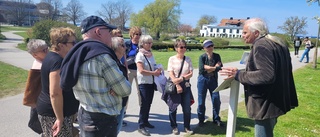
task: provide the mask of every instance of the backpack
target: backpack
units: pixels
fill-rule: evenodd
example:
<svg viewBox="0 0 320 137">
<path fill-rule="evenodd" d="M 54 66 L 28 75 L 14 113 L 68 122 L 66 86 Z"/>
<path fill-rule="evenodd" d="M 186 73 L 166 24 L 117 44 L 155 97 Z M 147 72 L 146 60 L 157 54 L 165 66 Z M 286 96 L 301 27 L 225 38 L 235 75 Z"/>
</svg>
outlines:
<svg viewBox="0 0 320 137">
<path fill-rule="evenodd" d="M 310 49 L 311 49 L 315 47 L 315 44 L 311 42 Z"/>
</svg>

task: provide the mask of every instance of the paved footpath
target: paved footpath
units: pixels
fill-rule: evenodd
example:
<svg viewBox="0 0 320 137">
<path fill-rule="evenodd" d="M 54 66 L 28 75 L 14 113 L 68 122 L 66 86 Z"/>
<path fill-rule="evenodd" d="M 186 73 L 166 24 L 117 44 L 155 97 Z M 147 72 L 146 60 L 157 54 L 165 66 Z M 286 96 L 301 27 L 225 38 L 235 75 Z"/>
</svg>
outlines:
<svg viewBox="0 0 320 137">
<path fill-rule="evenodd" d="M 0 137 L 7 137 L 11 136 L 16 137 L 30 137 L 39 136 L 26 126 L 29 119 L 29 112 L 30 108 L 22 105 L 22 100 L 23 94 L 19 94 L 17 95 L 0 99 Z M 32 56 L 25 51 L 15 48 L 18 43 L 22 43 L 23 41 L 22 37 L 16 35 L 9 32 L 3 32 L 1 33 L 7 37 L 7 40 L 0 42 L 0 61 L 11 64 L 26 70 L 29 70 L 32 64 L 33 60 Z M 168 107 L 161 99 L 161 93 L 156 91 L 150 111 L 150 117 L 149 119 L 151 124 L 155 125 L 155 129 L 149 129 L 151 136 L 172 136 L 171 131 L 170 122 L 168 118 Z M 119 135 L 121 137 L 136 136 L 143 136 L 137 132 L 138 124 L 137 125 L 139 108 L 137 94 L 135 85 L 129 99 L 129 103 L 126 116 L 124 120 L 129 124 L 125 127 L 123 127 Z M 195 69 L 193 77 L 191 79 L 192 91 L 196 102 L 192 105 L 191 128 L 195 128 L 198 122 L 197 117 L 197 92 L 196 85 L 198 73 L 198 69 Z M 229 96 L 229 89 L 220 91 L 221 103 L 222 101 L 221 111 L 228 108 Z M 186 135 L 183 131 L 183 117 L 181 107 L 178 107 L 177 119 L 180 135 Z M 306 63 L 300 63 L 296 57 L 295 58 L 291 52 L 292 59 L 293 71 L 306 65 Z M 210 118 L 212 114 L 211 109 L 211 100 L 207 94 L 206 105 L 207 111 L 206 116 Z M 237 62 L 225 63 L 224 66 L 234 66 L 240 68 L 246 67 Z M 243 86 L 240 86 L 240 90 L 239 101 L 243 101 L 242 95 L 243 93 Z M 310 52 L 310 61 L 313 61 L 314 48 Z M 223 77 L 219 77 L 219 83 L 223 82 Z M 301 49 L 300 54 L 301 55 L 303 51 Z M 226 123 L 225 119 L 222 120 Z"/>
</svg>

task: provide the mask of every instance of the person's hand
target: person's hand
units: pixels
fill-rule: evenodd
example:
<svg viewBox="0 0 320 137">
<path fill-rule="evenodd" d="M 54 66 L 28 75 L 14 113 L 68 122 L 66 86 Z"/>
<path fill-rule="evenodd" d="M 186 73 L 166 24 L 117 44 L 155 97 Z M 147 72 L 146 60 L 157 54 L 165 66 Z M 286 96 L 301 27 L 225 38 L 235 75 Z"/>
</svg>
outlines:
<svg viewBox="0 0 320 137">
<path fill-rule="evenodd" d="M 117 94 L 115 92 L 115 90 L 114 92 L 111 88 L 110 93 L 112 96 L 116 96 Z"/>
<path fill-rule="evenodd" d="M 161 69 L 157 69 L 155 70 L 153 75 L 155 76 L 159 76 L 161 73 Z"/>
<path fill-rule="evenodd" d="M 57 119 L 52 127 L 53 133 L 53 137 L 56 137 L 61 130 L 63 122 L 63 120 L 61 120 Z"/>
<path fill-rule="evenodd" d="M 216 63 L 215 67 L 220 67 L 222 65 L 220 61 Z"/>
<path fill-rule="evenodd" d="M 226 76 L 228 77 L 224 79 L 234 78 L 238 70 L 237 68 L 233 67 L 223 67 L 222 70 L 219 71 L 220 75 L 222 76 Z"/>
</svg>

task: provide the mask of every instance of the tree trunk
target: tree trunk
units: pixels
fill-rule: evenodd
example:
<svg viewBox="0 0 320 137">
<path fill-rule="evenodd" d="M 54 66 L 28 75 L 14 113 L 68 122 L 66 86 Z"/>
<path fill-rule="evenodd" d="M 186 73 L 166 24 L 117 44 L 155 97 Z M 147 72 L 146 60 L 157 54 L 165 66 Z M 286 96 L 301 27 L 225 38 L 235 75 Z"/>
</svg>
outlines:
<svg viewBox="0 0 320 137">
<path fill-rule="evenodd" d="M 313 60 L 313 68 L 316 69 L 317 67 L 317 59 L 318 45 L 319 41 L 320 29 L 320 21 L 318 21 L 319 25 L 318 23 L 319 27 L 318 28 L 318 33 L 316 42 L 315 45 L 316 43 L 315 48 Z"/>
</svg>

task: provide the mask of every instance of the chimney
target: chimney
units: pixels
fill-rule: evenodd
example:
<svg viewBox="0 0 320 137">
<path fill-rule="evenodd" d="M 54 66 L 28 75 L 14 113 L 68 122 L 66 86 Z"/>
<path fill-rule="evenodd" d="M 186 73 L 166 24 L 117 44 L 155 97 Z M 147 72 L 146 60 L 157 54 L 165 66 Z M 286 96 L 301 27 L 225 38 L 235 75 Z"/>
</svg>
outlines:
<svg viewBox="0 0 320 137">
<path fill-rule="evenodd" d="M 250 19 L 250 17 L 247 17 L 247 19 Z"/>
<path fill-rule="evenodd" d="M 233 20 L 233 17 L 230 17 L 230 20 Z"/>
</svg>

